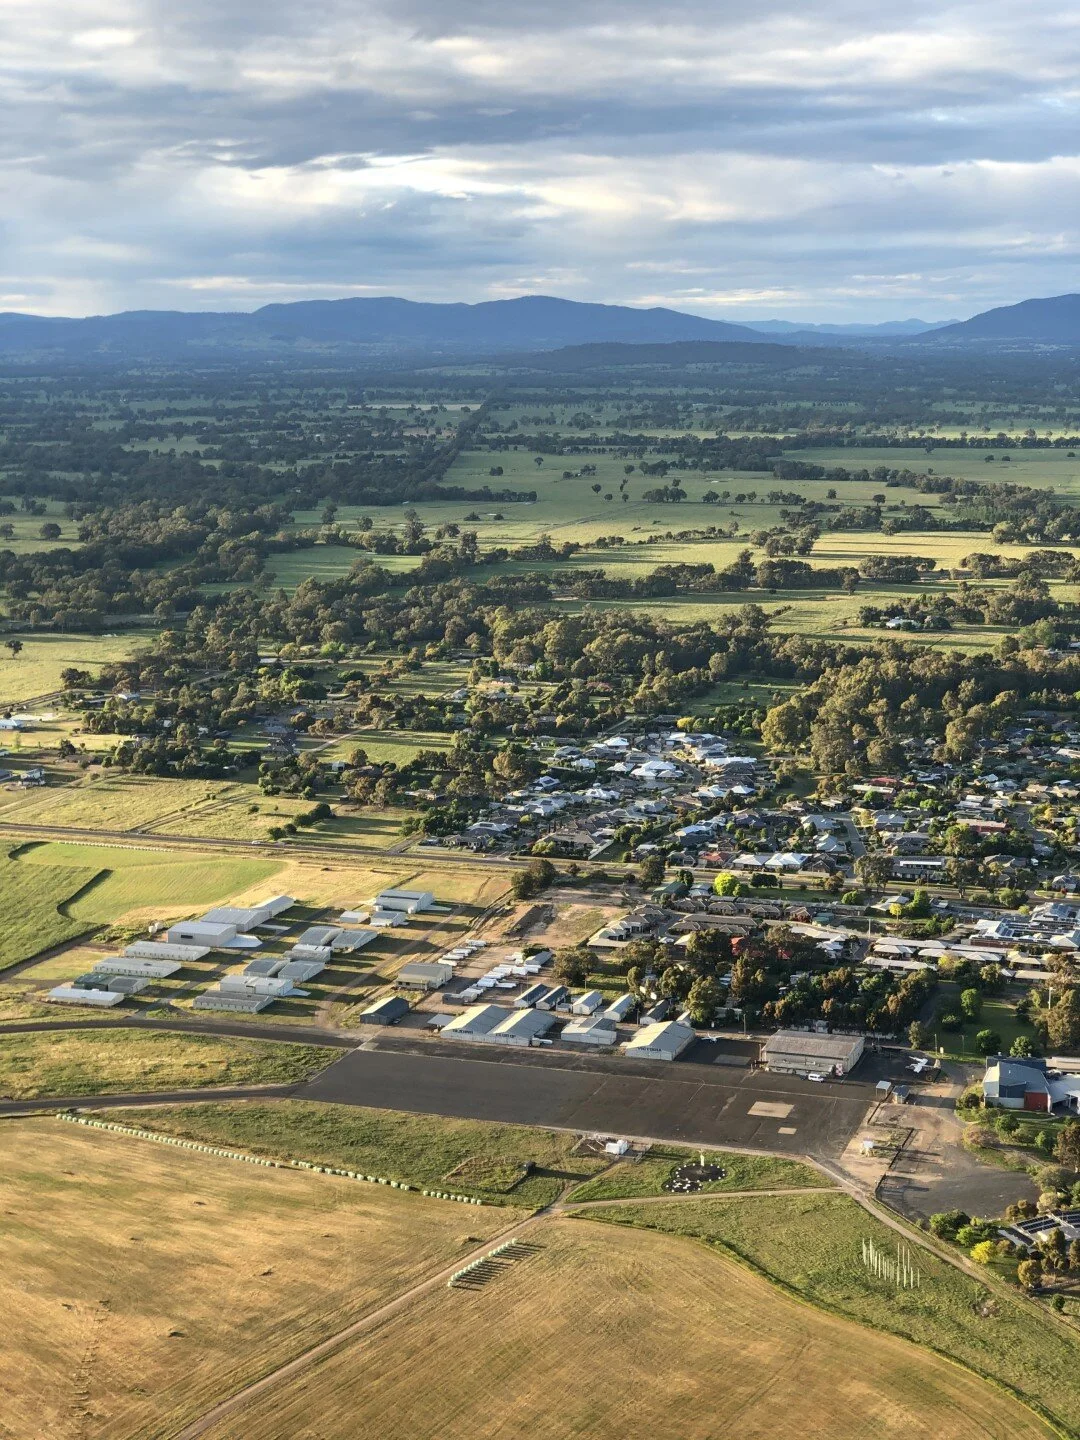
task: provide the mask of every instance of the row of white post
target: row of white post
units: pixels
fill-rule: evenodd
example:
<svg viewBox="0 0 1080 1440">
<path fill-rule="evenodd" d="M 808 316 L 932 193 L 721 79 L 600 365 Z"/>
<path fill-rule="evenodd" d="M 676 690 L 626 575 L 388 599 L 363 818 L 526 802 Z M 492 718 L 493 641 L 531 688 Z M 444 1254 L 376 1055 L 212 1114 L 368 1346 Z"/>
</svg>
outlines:
<svg viewBox="0 0 1080 1440">
<path fill-rule="evenodd" d="M 921 1272 L 914 1267 L 910 1248 L 898 1243 L 895 1257 L 882 1250 L 870 1239 L 864 1238 L 861 1244 L 863 1266 L 877 1277 L 891 1282 L 901 1289 L 912 1289 L 921 1288 Z"/>
</svg>

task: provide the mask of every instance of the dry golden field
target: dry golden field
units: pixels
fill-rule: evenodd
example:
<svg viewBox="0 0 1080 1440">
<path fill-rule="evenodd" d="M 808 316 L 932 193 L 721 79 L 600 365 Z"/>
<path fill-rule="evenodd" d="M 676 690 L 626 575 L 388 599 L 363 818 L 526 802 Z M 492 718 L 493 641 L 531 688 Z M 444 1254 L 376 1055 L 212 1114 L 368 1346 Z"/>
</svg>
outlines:
<svg viewBox="0 0 1080 1440">
<path fill-rule="evenodd" d="M 800 1304 L 736 1263 L 669 1236 L 554 1220 L 537 1222 L 526 1237 L 545 1247 L 477 1292 L 439 1289 L 371 1335 L 347 1344 L 302 1375 L 265 1391 L 206 1431 L 208 1440 L 343 1440 L 379 1435 L 384 1440 L 563 1440 L 588 1436 L 600 1440 L 777 1440 L 990 1440 L 1047 1440 L 1055 1433 L 1017 1402 L 962 1369 L 904 1342 Z"/>
<path fill-rule="evenodd" d="M 470 1208 L 327 1176 L 267 1170 L 42 1118 L 3 1122 L 0 1216 L 4 1261 L 0 1269 L 0 1313 L 4 1315 L 0 1362 L 0 1435 L 9 1440 L 146 1440 L 174 1435 L 216 1401 L 335 1331 L 468 1249 L 467 1236 L 483 1239 L 513 1222 L 519 1212 Z"/>
</svg>

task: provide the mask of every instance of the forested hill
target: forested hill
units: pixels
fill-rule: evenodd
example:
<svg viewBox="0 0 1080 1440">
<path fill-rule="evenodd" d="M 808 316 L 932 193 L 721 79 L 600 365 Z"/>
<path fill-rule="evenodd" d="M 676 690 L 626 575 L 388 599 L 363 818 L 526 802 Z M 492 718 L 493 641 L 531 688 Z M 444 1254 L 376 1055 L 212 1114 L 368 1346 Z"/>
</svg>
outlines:
<svg viewBox="0 0 1080 1440">
<path fill-rule="evenodd" d="M 221 357 L 298 356 L 314 361 L 322 356 L 367 357 L 422 352 L 472 354 L 536 351 L 593 342 L 654 343 L 733 340 L 769 346 L 770 339 L 749 328 L 666 309 L 580 303 L 552 297 L 528 296 L 469 305 L 418 303 L 388 296 L 269 305 L 251 313 L 135 311 L 76 319 L 0 313 L 0 357 L 122 360 Z"/>
<path fill-rule="evenodd" d="M 915 343 L 922 345 L 1002 342 L 1024 345 L 1046 345 L 1080 347 L 1080 294 L 1067 294 L 1054 297 L 1027 300 L 1014 305 L 995 308 L 976 315 L 969 320 L 946 326 L 919 337 Z"/>
</svg>

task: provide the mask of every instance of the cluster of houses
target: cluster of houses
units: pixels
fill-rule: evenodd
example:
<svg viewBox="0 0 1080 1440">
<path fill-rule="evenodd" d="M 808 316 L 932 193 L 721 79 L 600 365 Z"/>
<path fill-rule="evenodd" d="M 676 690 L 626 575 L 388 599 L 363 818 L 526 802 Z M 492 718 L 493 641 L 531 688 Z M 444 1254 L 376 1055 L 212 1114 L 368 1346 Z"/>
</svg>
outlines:
<svg viewBox="0 0 1080 1440">
<path fill-rule="evenodd" d="M 552 752 L 548 771 L 491 806 L 488 813 L 455 836 L 457 842 L 477 850 L 512 850 L 534 841 L 538 826 L 554 854 L 595 858 L 606 850 L 622 826 L 648 823 L 688 824 L 718 802 L 731 798 L 742 804 L 773 783 L 769 766 L 753 757 L 732 754 L 726 741 L 714 734 L 676 731 L 633 738 L 608 736 L 584 747 L 563 744 Z M 690 827 L 685 836 L 694 852 L 712 836 L 711 826 L 698 831 Z"/>
</svg>

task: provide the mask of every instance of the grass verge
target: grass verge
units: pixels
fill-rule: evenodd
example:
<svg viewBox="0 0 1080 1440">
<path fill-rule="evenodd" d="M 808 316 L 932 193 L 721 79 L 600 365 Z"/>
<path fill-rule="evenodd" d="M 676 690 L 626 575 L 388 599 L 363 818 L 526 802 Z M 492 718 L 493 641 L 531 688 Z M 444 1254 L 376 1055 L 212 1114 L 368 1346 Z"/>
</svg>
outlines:
<svg viewBox="0 0 1080 1440">
<path fill-rule="evenodd" d="M 252 1040 L 137 1030 L 96 1029 L 0 1035 L 0 1096 L 19 1099 L 137 1093 L 194 1087 L 299 1083 L 327 1066 L 337 1053 L 321 1047 Z"/>
</svg>

